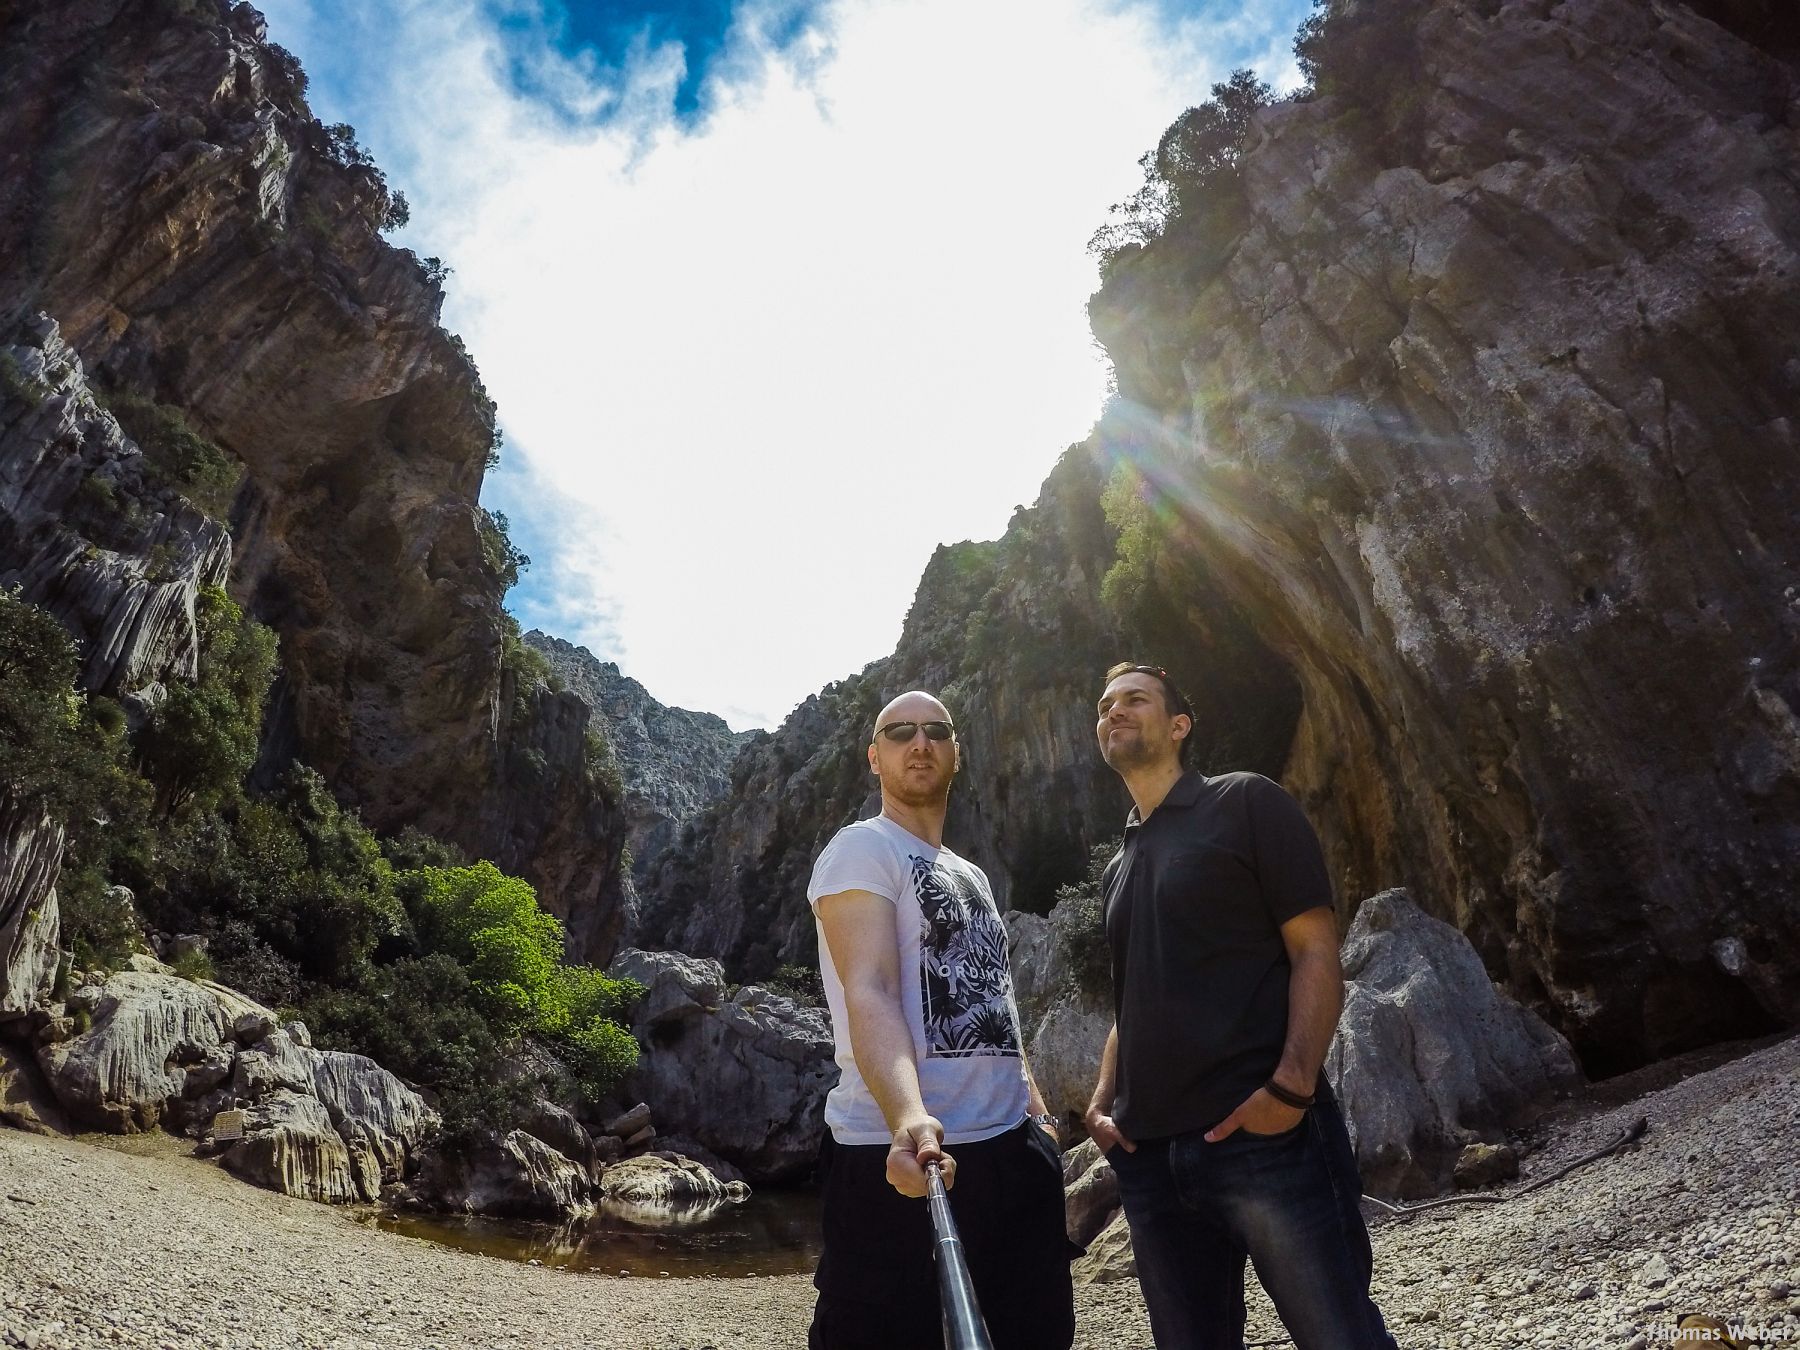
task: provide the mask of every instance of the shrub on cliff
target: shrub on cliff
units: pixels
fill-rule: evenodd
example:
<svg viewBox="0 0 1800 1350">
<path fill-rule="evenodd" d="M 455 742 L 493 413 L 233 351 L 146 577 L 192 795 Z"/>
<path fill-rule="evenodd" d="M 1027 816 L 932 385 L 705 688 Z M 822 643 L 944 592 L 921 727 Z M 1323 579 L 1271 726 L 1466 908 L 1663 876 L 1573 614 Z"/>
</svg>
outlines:
<svg viewBox="0 0 1800 1350">
<path fill-rule="evenodd" d="M 255 759 L 261 729 L 263 702 L 278 666 L 274 631 L 249 618 L 220 588 L 202 589 L 195 608 L 201 649 L 199 678 L 192 684 L 172 682 L 139 737 L 137 748 L 147 777 L 156 785 L 158 809 L 167 816 L 190 803 L 208 807 L 234 795 Z"/>
<path fill-rule="evenodd" d="M 206 514 L 222 520 L 227 517 L 242 470 L 236 459 L 193 428 L 181 410 L 128 390 L 109 393 L 104 401 L 126 435 L 138 445 L 153 478 L 181 492 Z"/>
<path fill-rule="evenodd" d="M 48 612 L 23 600 L 18 591 L 0 588 L 0 791 L 22 805 L 42 808 L 70 828 L 105 813 L 106 802 L 119 789 L 123 728 L 110 699 L 89 700 L 73 687 L 78 662 L 74 646 L 63 626 Z"/>
</svg>

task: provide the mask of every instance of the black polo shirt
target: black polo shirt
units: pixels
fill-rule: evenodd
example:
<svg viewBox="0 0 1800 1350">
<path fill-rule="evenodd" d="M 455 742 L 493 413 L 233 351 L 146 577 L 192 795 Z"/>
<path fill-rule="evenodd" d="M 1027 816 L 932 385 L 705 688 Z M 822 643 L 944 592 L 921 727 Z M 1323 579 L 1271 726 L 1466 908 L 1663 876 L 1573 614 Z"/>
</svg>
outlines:
<svg viewBox="0 0 1800 1350">
<path fill-rule="evenodd" d="M 1307 909 L 1334 903 L 1319 839 L 1294 799 L 1279 785 L 1255 773 L 1233 773 L 1210 778 L 1193 771 L 1180 778 L 1146 822 L 1130 811 L 1121 851 L 1103 874 L 1106 930 L 1110 945 L 1119 1043 L 1113 1115 L 1128 1138 L 1154 1138 L 1214 1126 L 1261 1086 L 1276 1069 L 1286 1041 L 1290 966 L 1279 926 Z M 1321 1072 L 1317 1091 L 1328 1100 L 1329 1085 Z"/>
</svg>

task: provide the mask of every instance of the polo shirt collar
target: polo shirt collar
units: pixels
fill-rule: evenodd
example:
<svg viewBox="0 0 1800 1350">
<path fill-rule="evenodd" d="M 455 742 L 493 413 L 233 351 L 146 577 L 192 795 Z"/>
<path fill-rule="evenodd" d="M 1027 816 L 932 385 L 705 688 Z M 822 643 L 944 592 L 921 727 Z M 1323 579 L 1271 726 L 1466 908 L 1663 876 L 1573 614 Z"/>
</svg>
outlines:
<svg viewBox="0 0 1800 1350">
<path fill-rule="evenodd" d="M 1169 806 L 1188 807 L 1194 804 L 1207 780 L 1198 770 L 1187 770 L 1171 787 L 1158 809 Z M 1142 821 L 1135 803 L 1129 810 L 1126 825 L 1128 829 L 1140 826 Z"/>
</svg>

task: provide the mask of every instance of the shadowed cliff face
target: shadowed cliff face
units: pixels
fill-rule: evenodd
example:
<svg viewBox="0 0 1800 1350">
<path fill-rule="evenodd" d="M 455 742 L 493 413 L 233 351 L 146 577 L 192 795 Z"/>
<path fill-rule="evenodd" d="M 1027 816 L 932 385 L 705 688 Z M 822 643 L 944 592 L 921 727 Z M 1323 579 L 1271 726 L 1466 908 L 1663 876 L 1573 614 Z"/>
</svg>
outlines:
<svg viewBox="0 0 1800 1350">
<path fill-rule="evenodd" d="M 524 640 L 548 661 L 556 676 L 596 714 L 596 724 L 610 746 L 622 779 L 633 877 L 642 884 L 685 825 L 729 788 L 731 766 L 741 748 L 764 734 L 752 731 L 736 733 L 718 716 L 660 704 L 638 681 L 622 674 L 616 663 L 600 661 L 585 648 L 533 629 Z"/>
<path fill-rule="evenodd" d="M 266 44 L 256 11 L 203 0 L 75 0 L 67 5 L 0 7 L 0 334 L 40 309 L 56 320 L 97 381 L 175 406 L 248 469 L 232 513 L 235 560 L 229 589 L 280 634 L 284 670 L 269 726 L 270 756 L 306 759 L 380 831 L 414 824 L 528 878 L 569 925 L 578 953 L 604 959 L 624 919 L 617 865 L 624 838 L 619 809 L 584 769 L 586 709 L 571 696 L 509 687 L 502 671 L 501 581 L 483 549 L 476 501 L 494 413 L 459 342 L 436 325 L 441 295 L 410 253 L 384 244 L 377 229 L 388 202 L 372 170 L 343 161 L 305 110 L 292 60 Z"/>
<path fill-rule="evenodd" d="M 1335 72 L 1344 89 L 1262 114 L 1241 166 L 1248 225 L 1213 267 L 1177 231 L 1119 258 L 1091 308 L 1095 330 L 1117 365 L 1120 389 L 1166 428 L 1149 466 L 1183 517 L 1179 538 L 1299 676 L 1305 703 L 1287 778 L 1323 829 L 1344 895 L 1405 883 L 1471 936 L 1493 972 L 1543 1000 L 1596 1072 L 1800 1017 L 1800 935 L 1791 883 L 1800 868 L 1800 477 L 1793 416 L 1800 403 L 1800 152 L 1800 80 L 1790 24 L 1756 3 L 1708 5 L 1732 30 L 1669 0 L 1575 0 L 1558 4 L 1408 3 L 1383 41 L 1410 49 L 1386 74 Z"/>
<path fill-rule="evenodd" d="M 1115 539 L 1099 501 L 1115 439 L 1103 431 L 1063 456 L 1033 507 L 1018 512 L 1001 541 L 941 547 L 928 564 L 895 653 L 804 702 L 777 731 L 745 748 L 733 765 L 730 791 L 679 838 L 646 885 L 640 941 L 720 958 L 738 978 L 756 978 L 785 963 L 814 960 L 816 935 L 804 892 L 814 858 L 838 827 L 879 810 L 879 794 L 865 757 L 875 717 L 890 697 L 916 687 L 939 693 L 957 723 L 964 764 L 952 791 L 945 843 L 986 870 L 1001 907 L 1046 910 L 1058 886 L 1082 876 L 1091 847 L 1120 833 L 1129 801 L 1094 746 L 1094 709 L 1108 665 L 1155 650 L 1154 660 L 1191 674 L 1197 700 L 1209 706 L 1197 731 L 1201 762 L 1210 769 L 1245 768 L 1279 774 L 1299 706 L 1291 678 L 1199 575 L 1180 599 L 1186 622 L 1151 633 L 1110 616 L 1100 600 L 1101 580 L 1115 559 Z"/>
</svg>

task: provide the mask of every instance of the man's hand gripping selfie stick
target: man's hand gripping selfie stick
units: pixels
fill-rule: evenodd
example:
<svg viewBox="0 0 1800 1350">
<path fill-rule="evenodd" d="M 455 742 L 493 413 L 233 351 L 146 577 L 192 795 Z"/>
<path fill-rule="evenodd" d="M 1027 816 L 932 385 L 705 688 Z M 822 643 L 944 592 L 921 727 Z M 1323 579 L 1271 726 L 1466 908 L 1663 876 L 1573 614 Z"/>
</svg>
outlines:
<svg viewBox="0 0 1800 1350">
<path fill-rule="evenodd" d="M 978 1306 L 974 1288 L 943 1182 L 939 1163 L 926 1164 L 928 1209 L 935 1236 L 934 1252 L 940 1292 L 945 1350 L 992 1350 L 992 1343 Z"/>
</svg>

